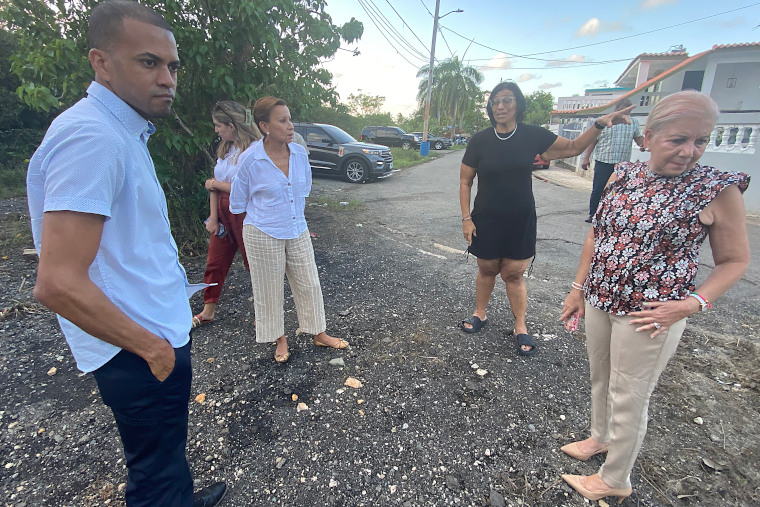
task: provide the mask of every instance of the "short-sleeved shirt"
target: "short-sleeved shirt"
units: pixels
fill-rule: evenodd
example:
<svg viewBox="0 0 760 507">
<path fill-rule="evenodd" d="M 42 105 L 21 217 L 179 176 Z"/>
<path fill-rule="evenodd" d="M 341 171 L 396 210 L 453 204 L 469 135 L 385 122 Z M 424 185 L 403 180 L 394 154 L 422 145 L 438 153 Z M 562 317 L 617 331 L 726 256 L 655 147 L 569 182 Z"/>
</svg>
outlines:
<svg viewBox="0 0 760 507">
<path fill-rule="evenodd" d="M 615 167 L 617 179 L 605 189 L 599 208 L 591 223 L 594 229 L 594 251 L 590 271 L 584 283 L 585 299 L 594 307 L 607 312 L 619 315 L 642 310 L 644 301 L 684 300 L 694 288 L 694 281 L 698 268 L 700 247 L 708 233 L 708 228 L 699 221 L 699 214 L 726 187 L 736 184 L 741 192 L 746 191 L 750 178 L 747 174 L 721 172 L 712 167 L 698 165 L 675 178 L 657 175 L 650 171 L 647 163 L 621 163 Z"/>
<path fill-rule="evenodd" d="M 230 198 L 230 211 L 234 214 L 246 213 L 244 224 L 252 225 L 275 239 L 294 239 L 306 230 L 307 226 L 304 214 L 305 206 L 305 199 L 309 196 L 312 182 L 311 169 L 305 149 L 301 145 L 292 142 L 288 144 L 290 151 L 288 177 L 280 170 L 266 153 L 263 141 L 258 141 L 242 153 L 238 158 L 238 172 L 232 183 Z"/>
<path fill-rule="evenodd" d="M 217 162 L 214 169 L 214 178 L 221 182 L 231 183 L 239 168 L 239 165 L 237 164 L 240 151 L 237 147 L 232 146 L 224 158 L 217 158 Z"/>
<path fill-rule="evenodd" d="M 93 82 L 87 90 L 88 95 L 54 120 L 30 162 L 27 178 L 28 201 L 35 245 L 40 252 L 43 213 L 57 211 L 71 211 L 105 216 L 100 246 L 89 270 L 89 278 L 108 298 L 130 318 L 156 335 L 169 341 L 175 349 L 188 343 L 192 316 L 186 290 L 186 273 L 179 262 L 177 247 L 171 234 L 165 197 L 157 178 L 146 143 L 155 128 L 126 103 L 100 84 Z M 87 334 L 69 321 L 59 316 L 59 322 L 80 370 L 88 372 L 99 368 L 119 352 L 120 348 Z"/>
<path fill-rule="evenodd" d="M 612 164 L 630 161 L 632 151 L 633 139 L 640 136 L 640 127 L 637 119 L 632 117 L 630 125 L 622 123 L 603 129 L 598 138 L 596 146 L 594 149 L 594 159 L 600 162 Z"/>
<path fill-rule="evenodd" d="M 491 126 L 475 134 L 468 143 L 462 163 L 475 169 L 478 183 L 472 216 L 477 232 L 469 251 L 478 258 L 485 259 L 505 258 L 514 259 L 526 259 L 535 255 L 536 229 L 537 223 L 532 185 L 532 173 L 535 156 L 544 152 L 558 139 L 555 134 L 544 128 L 530 124 L 518 123 L 516 132 L 508 139 L 499 139 Z M 503 138 L 510 134 L 499 134 Z"/>
</svg>

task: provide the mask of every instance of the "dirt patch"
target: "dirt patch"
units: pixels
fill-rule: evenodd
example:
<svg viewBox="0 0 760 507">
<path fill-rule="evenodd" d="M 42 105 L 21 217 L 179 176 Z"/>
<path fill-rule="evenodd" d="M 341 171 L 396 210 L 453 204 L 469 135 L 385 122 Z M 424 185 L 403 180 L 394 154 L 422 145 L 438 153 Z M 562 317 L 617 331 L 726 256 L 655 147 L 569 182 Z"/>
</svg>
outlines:
<svg viewBox="0 0 760 507">
<path fill-rule="evenodd" d="M 589 407 L 588 369 L 582 331 L 570 337 L 555 320 L 571 266 L 537 265 L 529 283 L 529 327 L 542 345 L 538 357 L 519 357 L 507 333 L 512 325 L 505 294 L 495 290 L 487 327 L 478 335 L 464 335 L 457 325 L 471 310 L 475 263 L 460 256 L 429 257 L 386 238 L 373 206 L 358 206 L 350 212 L 315 206 L 307 208 L 324 293 L 330 333 L 352 342 L 348 351 L 316 349 L 307 336 L 295 336 L 297 325 L 291 297 L 287 299 L 286 324 L 292 356 L 287 366 L 273 363 L 273 347 L 254 344 L 250 282 L 239 258 L 233 266 L 214 322 L 193 334 L 194 381 L 191 397 L 205 393 L 205 403 L 190 402 L 189 460 L 199 487 L 215 480 L 226 480 L 231 488 L 224 505 L 404 505 L 501 505 L 585 505 L 559 478 L 560 473 L 593 473 L 601 463 L 599 455 L 582 464 L 561 454 L 558 447 L 587 434 Z M 21 252 L 31 246 L 24 200 L 0 201 L 0 265 L 0 311 L 0 382 L 5 386 L 0 421 L 0 489 L 6 505 L 98 506 L 123 504 L 124 462 L 112 416 L 99 399 L 93 378 L 77 371 L 53 315 L 32 299 L 36 261 Z M 723 303 L 722 311 L 696 316 L 688 326 L 676 357 L 666 370 L 652 400 L 649 432 L 633 474 L 634 493 L 624 505 L 760 505 L 759 394 L 757 301 Z M 202 279 L 204 258 L 185 262 L 191 282 Z M 359 390 L 343 385 L 348 376 L 361 380 Z M 196 295 L 191 303 L 196 311 L 203 305 Z M 308 410 L 297 411 L 297 403 L 306 403 Z"/>
</svg>

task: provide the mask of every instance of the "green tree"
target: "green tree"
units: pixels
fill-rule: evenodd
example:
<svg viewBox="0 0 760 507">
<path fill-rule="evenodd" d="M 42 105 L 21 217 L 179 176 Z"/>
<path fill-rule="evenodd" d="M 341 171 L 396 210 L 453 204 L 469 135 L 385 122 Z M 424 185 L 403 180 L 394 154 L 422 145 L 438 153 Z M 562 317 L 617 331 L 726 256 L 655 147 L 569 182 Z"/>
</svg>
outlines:
<svg viewBox="0 0 760 507">
<path fill-rule="evenodd" d="M 478 101 L 482 93 L 479 87 L 485 77 L 474 67 L 465 65 L 455 56 L 439 63 L 433 67 L 431 95 L 431 115 L 435 114 L 438 120 L 448 120 L 452 126 L 456 126 L 457 114 L 458 109 L 466 109 L 480 106 Z M 424 104 L 427 95 L 428 81 L 430 71 L 429 64 L 420 68 L 416 76 L 420 79 L 417 97 L 420 104 Z M 452 140 L 455 134 L 456 128 L 452 128 L 450 133 Z"/>
<path fill-rule="evenodd" d="M 249 106 L 263 95 L 274 95 L 287 100 L 294 118 L 325 104 L 336 105 L 337 97 L 331 85 L 331 74 L 320 65 L 338 51 L 341 41 L 352 42 L 362 36 L 363 25 L 354 19 L 338 27 L 325 10 L 326 0 L 238 0 L 231 2 L 209 2 L 205 0 L 142 0 L 162 14 L 173 27 L 182 63 L 173 120 L 164 120 L 150 144 L 159 176 L 167 193 L 172 221 L 178 241 L 192 251 L 194 242 L 205 235 L 200 221 L 206 195 L 200 183 L 208 173 L 212 162 L 208 150 L 215 136 L 210 124 L 210 112 L 215 101 L 228 98 Z M 61 0 L 8 0 L 2 4 L 1 17 L 19 39 L 19 50 L 11 59 L 13 72 L 20 78 L 19 96 L 29 105 L 40 110 L 61 110 L 81 98 L 93 76 L 87 58 L 87 16 L 99 0 L 68 2 Z"/>
<path fill-rule="evenodd" d="M 9 58 L 18 51 L 18 43 L 14 34 L 4 29 L 0 29 L 0 162 L 0 182 L 0 198 L 24 195 L 25 189 L 26 168 L 30 157 L 35 147 L 39 145 L 51 115 L 32 111 L 18 97 L 16 91 L 20 83 L 19 78 L 10 72 Z"/>
<path fill-rule="evenodd" d="M 374 96 L 362 93 L 349 95 L 347 107 L 352 114 L 358 116 L 364 116 L 372 114 L 379 114 L 386 99 L 384 96 Z"/>
<path fill-rule="evenodd" d="M 549 92 L 539 90 L 534 92 L 526 97 L 526 109 L 524 118 L 524 122 L 537 125 L 544 125 L 549 123 L 550 119 L 550 114 L 554 107 L 554 102 L 553 95 Z"/>
</svg>

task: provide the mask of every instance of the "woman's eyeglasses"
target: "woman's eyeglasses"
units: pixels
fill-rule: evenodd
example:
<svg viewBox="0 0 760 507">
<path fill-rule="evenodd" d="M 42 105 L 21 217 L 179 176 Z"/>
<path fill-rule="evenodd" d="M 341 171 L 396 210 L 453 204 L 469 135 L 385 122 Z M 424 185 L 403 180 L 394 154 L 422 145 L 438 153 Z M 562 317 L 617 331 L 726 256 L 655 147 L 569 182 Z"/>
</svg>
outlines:
<svg viewBox="0 0 760 507">
<path fill-rule="evenodd" d="M 507 97 L 509 98 L 497 99 L 492 99 L 488 101 L 488 104 L 493 108 L 498 108 L 500 105 L 509 106 L 515 102 L 515 99 L 511 97 Z"/>
</svg>

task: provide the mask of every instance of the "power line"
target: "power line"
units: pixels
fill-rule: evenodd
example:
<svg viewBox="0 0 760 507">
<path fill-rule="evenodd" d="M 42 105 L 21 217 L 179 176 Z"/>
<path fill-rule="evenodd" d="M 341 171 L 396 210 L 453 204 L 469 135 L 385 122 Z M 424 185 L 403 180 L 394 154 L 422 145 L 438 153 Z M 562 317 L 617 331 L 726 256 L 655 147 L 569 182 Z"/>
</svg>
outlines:
<svg viewBox="0 0 760 507">
<path fill-rule="evenodd" d="M 400 44 L 405 45 L 409 53 L 418 58 L 425 60 L 428 56 L 423 53 L 405 39 L 404 37 L 391 23 L 382 13 L 372 0 L 363 0 L 366 2 L 367 6 L 371 8 L 376 19 L 381 21 L 389 35 Z"/>
<path fill-rule="evenodd" d="M 454 55 L 444 35 L 442 30 L 439 29 L 439 34 L 440 32 L 441 37 L 446 45 L 452 58 L 453 58 Z"/>
<path fill-rule="evenodd" d="M 385 33 L 383 29 L 380 27 L 367 6 L 364 4 L 364 0 L 358 0 L 358 2 L 365 11 L 370 18 L 373 23 L 377 27 L 384 39 L 388 42 L 389 46 L 393 47 L 398 55 L 408 63 L 417 69 L 421 66 L 412 62 L 403 54 L 394 45 Z M 417 55 L 411 55 L 416 58 L 420 58 Z"/>
<path fill-rule="evenodd" d="M 409 30 L 420 43 L 423 47 L 427 47 L 424 42 L 420 40 L 420 39 L 412 29 L 405 21 L 392 5 L 389 0 L 386 0 L 386 2 L 401 20 L 402 22 Z"/>
<path fill-rule="evenodd" d="M 760 1 L 755 3 L 742 7 L 703 17 L 680 23 L 627 36 L 620 37 L 604 41 L 571 47 L 553 50 L 520 55 L 501 50 L 482 44 L 475 42 L 475 44 L 484 48 L 494 51 L 502 53 L 515 58 L 524 58 L 542 61 L 557 62 L 562 60 L 554 60 L 538 58 L 532 58 L 537 55 L 561 52 L 604 44 L 618 41 L 649 34 L 708 19 L 759 5 Z M 466 40 L 473 40 L 470 38 L 466 37 L 447 27 L 441 25 L 441 29 L 445 29 Z"/>
</svg>

